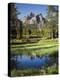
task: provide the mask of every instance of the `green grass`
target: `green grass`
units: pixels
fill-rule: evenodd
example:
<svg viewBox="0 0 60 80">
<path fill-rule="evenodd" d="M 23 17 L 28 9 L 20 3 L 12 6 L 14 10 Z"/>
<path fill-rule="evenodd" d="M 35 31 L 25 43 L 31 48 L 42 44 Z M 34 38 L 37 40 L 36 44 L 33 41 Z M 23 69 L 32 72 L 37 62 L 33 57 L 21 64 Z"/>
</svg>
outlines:
<svg viewBox="0 0 60 80">
<path fill-rule="evenodd" d="M 15 45 L 11 44 L 11 54 L 19 54 L 24 55 L 22 54 L 27 55 L 38 55 L 42 56 L 40 55 L 50 54 L 56 51 L 58 51 L 58 40 L 56 39 L 47 39 L 45 40 L 43 39 L 37 42 L 38 43 L 34 43 L 22 44 L 13 44 Z"/>
<path fill-rule="evenodd" d="M 29 69 L 19 70 L 13 69 L 11 72 L 11 76 L 15 76 L 13 77 L 20 76 L 29 76 L 42 75 L 47 75 L 58 74 L 58 67 L 55 63 L 54 65 L 47 67 L 45 67 L 41 69 Z"/>
</svg>

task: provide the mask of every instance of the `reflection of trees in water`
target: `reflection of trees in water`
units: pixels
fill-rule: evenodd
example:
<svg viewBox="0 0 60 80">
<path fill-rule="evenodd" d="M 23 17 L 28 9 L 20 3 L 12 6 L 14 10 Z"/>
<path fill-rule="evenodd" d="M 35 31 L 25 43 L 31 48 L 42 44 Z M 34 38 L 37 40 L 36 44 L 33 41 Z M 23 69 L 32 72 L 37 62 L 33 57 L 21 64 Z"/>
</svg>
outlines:
<svg viewBox="0 0 60 80">
<path fill-rule="evenodd" d="M 36 56 L 31 56 L 30 58 L 32 61 L 35 57 Z"/>
<path fill-rule="evenodd" d="M 22 55 L 12 55 L 11 58 L 11 69 L 14 69 L 14 67 L 17 71 L 18 67 L 17 64 L 20 64 L 20 61 L 18 61 L 18 58 L 22 59 Z"/>
<path fill-rule="evenodd" d="M 44 68 L 44 69 L 49 67 L 50 66 L 54 65 L 55 63 L 58 67 L 58 56 L 57 55 L 59 54 L 56 53 L 48 55 L 44 56 L 39 57 L 41 56 L 36 56 L 30 55 L 32 56 L 26 56 L 29 57 L 31 61 L 36 59 L 37 57 L 39 61 L 39 59 L 40 59 L 42 63 L 42 68 Z M 21 61 L 23 59 L 23 55 L 14 55 L 12 60 L 11 61 L 11 69 L 14 69 L 14 67 L 17 71 L 17 69 L 23 69 L 24 68 L 24 64 L 22 68 L 20 64 L 21 63 L 20 59 Z M 17 63 L 20 67 L 18 68 Z M 43 63 L 43 61 L 44 61 L 44 62 Z M 29 63 L 28 62 L 28 64 L 29 64 Z"/>
<path fill-rule="evenodd" d="M 11 60 L 11 69 L 15 69 L 14 68 L 16 69 L 17 57 L 16 55 L 12 55 Z"/>
<path fill-rule="evenodd" d="M 13 60 L 11 60 L 11 69 L 17 68 L 16 67 L 16 62 L 13 58 Z"/>
<path fill-rule="evenodd" d="M 41 59 L 41 56 L 38 54 L 36 54 L 36 57 Z"/>
</svg>

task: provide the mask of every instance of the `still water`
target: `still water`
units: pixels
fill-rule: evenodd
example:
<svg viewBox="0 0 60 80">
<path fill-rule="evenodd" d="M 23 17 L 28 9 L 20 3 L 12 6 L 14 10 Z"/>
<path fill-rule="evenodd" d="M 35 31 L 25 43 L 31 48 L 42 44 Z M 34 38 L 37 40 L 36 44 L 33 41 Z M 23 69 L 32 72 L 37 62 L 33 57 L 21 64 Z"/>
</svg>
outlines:
<svg viewBox="0 0 60 80">
<path fill-rule="evenodd" d="M 36 57 L 32 56 L 21 55 L 23 56 L 19 55 L 14 55 L 16 56 L 12 56 L 11 59 L 11 67 L 13 67 L 13 66 L 17 69 L 32 69 L 30 68 L 34 69 L 38 69 L 49 65 L 50 60 L 49 56 L 38 57 L 34 56 Z"/>
</svg>

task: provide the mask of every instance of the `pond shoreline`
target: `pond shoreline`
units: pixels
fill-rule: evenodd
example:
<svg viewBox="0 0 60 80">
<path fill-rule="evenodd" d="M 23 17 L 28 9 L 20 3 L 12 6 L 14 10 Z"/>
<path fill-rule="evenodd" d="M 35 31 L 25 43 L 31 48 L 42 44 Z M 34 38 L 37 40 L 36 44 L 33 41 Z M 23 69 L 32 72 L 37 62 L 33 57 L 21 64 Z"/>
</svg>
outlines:
<svg viewBox="0 0 60 80">
<path fill-rule="evenodd" d="M 11 69 L 11 76 L 23 76 L 36 75 L 44 75 L 49 74 L 47 75 L 54 74 L 58 74 L 58 52 L 55 53 L 52 54 L 54 55 L 50 54 L 49 56 L 51 59 L 52 60 L 48 62 L 50 62 L 48 66 L 47 63 L 45 66 L 39 69 L 40 68 L 37 69 L 33 69 L 35 68 L 31 69 L 27 68 L 29 69 L 14 69 L 16 68 Z M 37 57 L 41 59 L 43 58 L 41 57 Z M 31 59 L 34 60 L 34 58 Z M 46 54 L 45 56 L 47 56 Z M 22 56 L 22 55 L 21 54 L 21 56 Z M 25 56 L 26 56 L 26 55 L 25 54 Z M 17 75 L 14 75 L 15 74 Z"/>
<path fill-rule="evenodd" d="M 14 44 L 12 45 L 11 43 L 11 50 L 9 51 L 11 51 L 10 55 L 10 59 L 12 56 L 19 56 L 20 55 L 22 59 L 23 54 L 24 55 L 31 58 L 33 62 L 34 60 L 34 58 L 42 59 L 44 56 L 49 56 L 50 58 L 49 62 L 50 61 L 49 67 L 46 63 L 46 66 L 41 68 L 35 69 L 34 68 L 32 69 L 28 68 L 30 69 L 22 69 L 24 68 L 20 69 L 20 70 L 15 68 L 11 69 L 11 76 L 29 76 L 42 75 L 58 74 L 58 53 L 59 55 L 58 50 L 58 43 L 57 39 L 52 39 L 50 40 L 40 40 L 39 42 L 30 44 L 31 43 L 27 44 Z"/>
</svg>

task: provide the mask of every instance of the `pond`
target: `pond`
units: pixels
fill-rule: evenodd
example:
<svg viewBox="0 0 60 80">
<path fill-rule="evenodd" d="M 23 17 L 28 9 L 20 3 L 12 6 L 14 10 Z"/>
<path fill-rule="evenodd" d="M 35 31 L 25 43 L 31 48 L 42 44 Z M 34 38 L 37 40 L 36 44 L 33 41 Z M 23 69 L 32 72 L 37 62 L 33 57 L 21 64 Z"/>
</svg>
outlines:
<svg viewBox="0 0 60 80">
<path fill-rule="evenodd" d="M 13 67 L 17 69 L 40 69 L 44 67 L 50 66 L 53 62 L 55 62 L 54 58 L 47 55 L 42 57 L 33 56 L 21 55 L 13 55 L 15 56 L 11 56 L 11 68 L 13 68 Z"/>
</svg>

